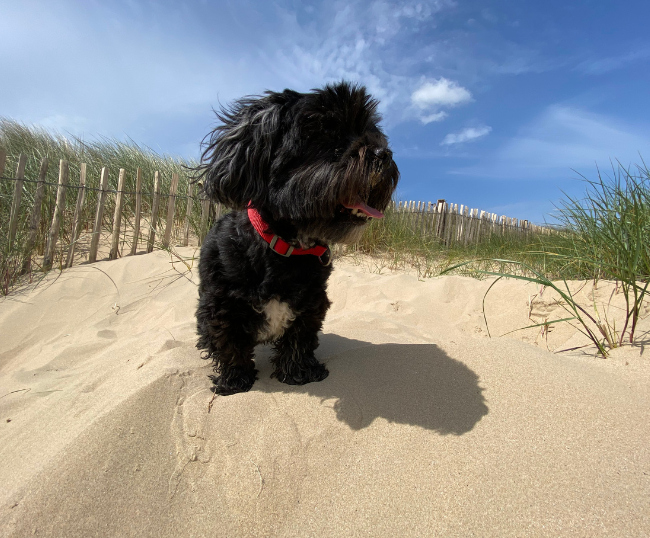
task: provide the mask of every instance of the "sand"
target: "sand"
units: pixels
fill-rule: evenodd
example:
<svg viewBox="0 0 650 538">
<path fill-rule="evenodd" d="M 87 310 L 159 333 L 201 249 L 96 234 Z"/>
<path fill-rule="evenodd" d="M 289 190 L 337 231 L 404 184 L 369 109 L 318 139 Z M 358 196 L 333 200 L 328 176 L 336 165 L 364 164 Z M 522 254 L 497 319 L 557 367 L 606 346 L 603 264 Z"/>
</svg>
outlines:
<svg viewBox="0 0 650 538">
<path fill-rule="evenodd" d="M 58 272 L 0 302 L 0 535 L 5 536 L 222 536 L 226 537 L 481 536 L 650 536 L 650 360 L 647 350 L 650 319 L 646 305 L 637 345 L 615 350 L 607 360 L 595 356 L 592 348 L 560 353 L 552 352 L 586 343 L 572 326 L 557 326 L 544 335 L 539 327 L 498 337 L 505 332 L 564 315 L 551 293 L 518 281 L 500 281 L 488 296 L 486 310 L 492 338 L 488 338 L 482 312 L 483 294 L 491 282 L 455 276 L 421 280 L 415 274 L 372 274 L 368 265 L 339 261 L 328 286 L 332 303 L 316 355 L 327 364 L 331 375 L 323 382 L 294 388 L 270 379 L 269 347 L 257 348 L 259 379 L 249 393 L 214 398 L 207 375 L 212 371 L 195 348 L 196 266 L 173 263 L 168 253 L 157 252 Z M 614 297 L 609 317 L 616 317 L 621 300 L 611 284 L 601 283 L 596 290 L 574 282 L 588 300 Z"/>
</svg>

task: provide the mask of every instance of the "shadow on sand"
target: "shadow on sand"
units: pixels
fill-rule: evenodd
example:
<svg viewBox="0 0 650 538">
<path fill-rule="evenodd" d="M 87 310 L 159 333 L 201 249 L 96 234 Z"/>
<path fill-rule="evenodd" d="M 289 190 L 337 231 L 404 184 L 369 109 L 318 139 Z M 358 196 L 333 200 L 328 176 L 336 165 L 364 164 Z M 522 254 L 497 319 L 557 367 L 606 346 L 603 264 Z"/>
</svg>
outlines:
<svg viewBox="0 0 650 538">
<path fill-rule="evenodd" d="M 381 417 L 391 422 L 420 426 L 444 434 L 461 435 L 470 431 L 488 412 L 477 375 L 462 363 L 451 358 L 437 346 L 432 344 L 377 344 L 345 338 L 334 334 L 322 334 L 316 356 L 327 365 L 331 375 L 324 381 L 297 387 L 283 384 L 269 378 L 272 370 L 269 360 L 271 349 L 266 346 L 258 348 L 256 360 L 260 379 L 251 390 L 266 392 L 305 393 L 327 400 L 334 399 L 337 418 L 356 431 L 369 426 L 375 418 Z"/>
</svg>

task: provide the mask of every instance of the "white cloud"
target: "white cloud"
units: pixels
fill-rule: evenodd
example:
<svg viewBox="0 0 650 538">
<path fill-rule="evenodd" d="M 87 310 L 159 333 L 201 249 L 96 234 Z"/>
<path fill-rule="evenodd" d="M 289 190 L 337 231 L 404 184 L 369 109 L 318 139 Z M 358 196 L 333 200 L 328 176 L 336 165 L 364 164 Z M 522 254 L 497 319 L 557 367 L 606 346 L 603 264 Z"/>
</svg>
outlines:
<svg viewBox="0 0 650 538">
<path fill-rule="evenodd" d="M 467 128 L 457 133 L 453 133 L 447 134 L 443 141 L 442 140 L 441 145 L 452 145 L 471 141 L 484 136 L 491 132 L 492 128 L 488 126 L 482 126 L 480 127 L 473 127 Z"/>
<path fill-rule="evenodd" d="M 465 104 L 473 100 L 470 92 L 456 82 L 443 77 L 433 81 L 425 81 L 421 83 L 420 87 L 413 92 L 410 98 L 411 104 L 420 120 L 424 124 L 445 119 L 448 115 L 448 113 L 439 109 L 444 108 L 450 108 Z"/>
<path fill-rule="evenodd" d="M 411 96 L 411 100 L 414 105 L 422 109 L 426 109 L 436 107 L 452 107 L 472 101 L 472 97 L 470 92 L 455 82 L 442 77 L 434 82 L 426 82 L 419 87 Z"/>
<path fill-rule="evenodd" d="M 427 124 L 432 122 L 436 122 L 444 120 L 448 115 L 448 113 L 444 111 L 440 111 L 421 117 L 420 119 L 423 124 Z"/>
</svg>

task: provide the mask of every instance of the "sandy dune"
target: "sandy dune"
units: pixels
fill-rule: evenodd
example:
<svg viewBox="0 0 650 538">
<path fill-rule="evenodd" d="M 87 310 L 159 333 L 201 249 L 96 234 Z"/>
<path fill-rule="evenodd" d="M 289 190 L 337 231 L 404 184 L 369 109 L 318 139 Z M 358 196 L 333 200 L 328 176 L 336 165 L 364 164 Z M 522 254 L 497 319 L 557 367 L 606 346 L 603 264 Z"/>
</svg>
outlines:
<svg viewBox="0 0 650 538">
<path fill-rule="evenodd" d="M 0 302 L 0 533 L 4 536 L 281 536 L 285 537 L 410 536 L 650 536 L 650 362 L 647 349 L 650 316 L 639 327 L 641 345 L 616 350 L 608 360 L 595 358 L 590 347 L 571 354 L 549 352 L 585 343 L 571 326 L 557 327 L 546 336 L 533 329 L 489 340 L 480 308 L 489 282 L 451 276 L 422 282 L 413 274 L 371 274 L 362 267 L 339 262 L 330 282 L 331 308 L 317 355 L 328 364 L 330 376 L 322 382 L 294 388 L 270 379 L 269 348 L 258 349 L 259 379 L 250 393 L 213 398 L 207 376 L 211 370 L 195 348 L 196 272 L 158 253 L 76 267 Z M 496 285 L 485 303 L 492 336 L 563 315 L 550 293 L 510 280 Z M 604 283 L 596 290 L 584 288 L 585 300 L 610 297 L 614 287 Z M 614 294 L 613 318 L 621 299 Z"/>
</svg>

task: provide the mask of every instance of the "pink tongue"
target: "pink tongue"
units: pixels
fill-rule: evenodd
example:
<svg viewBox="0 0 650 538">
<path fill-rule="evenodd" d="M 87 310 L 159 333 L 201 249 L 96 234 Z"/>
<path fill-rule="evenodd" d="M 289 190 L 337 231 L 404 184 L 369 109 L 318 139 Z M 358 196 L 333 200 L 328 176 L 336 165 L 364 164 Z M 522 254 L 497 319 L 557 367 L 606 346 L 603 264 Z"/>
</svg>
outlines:
<svg viewBox="0 0 650 538">
<path fill-rule="evenodd" d="M 384 217 L 383 213 L 382 213 L 376 209 L 371 207 L 366 204 L 361 200 L 358 197 L 354 204 L 354 205 L 343 204 L 345 208 L 352 209 L 356 209 L 371 217 L 379 219 Z"/>
</svg>

